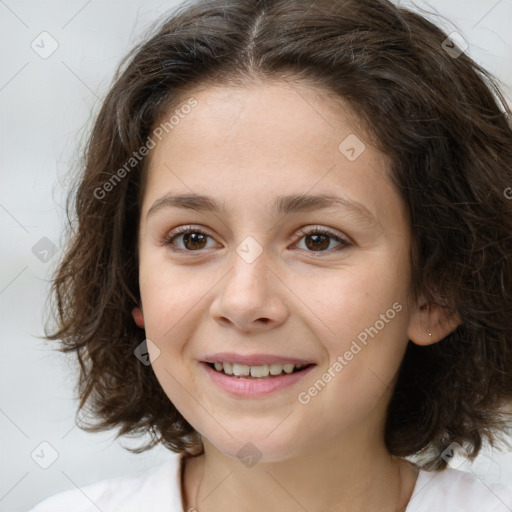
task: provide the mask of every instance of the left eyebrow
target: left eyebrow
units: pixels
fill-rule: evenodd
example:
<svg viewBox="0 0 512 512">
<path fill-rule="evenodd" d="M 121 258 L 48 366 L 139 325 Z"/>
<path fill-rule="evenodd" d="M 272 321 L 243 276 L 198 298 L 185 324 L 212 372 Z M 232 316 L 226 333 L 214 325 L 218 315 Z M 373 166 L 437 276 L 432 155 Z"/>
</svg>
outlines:
<svg viewBox="0 0 512 512">
<path fill-rule="evenodd" d="M 297 212 L 306 212 L 331 208 L 336 207 L 351 213 L 356 218 L 358 218 L 374 226 L 382 226 L 377 219 L 366 206 L 361 203 L 345 197 L 337 196 L 326 194 L 313 195 L 301 194 L 294 194 L 275 197 L 271 205 L 274 214 L 279 215 L 285 215 Z M 172 208 L 170 207 L 190 209 L 201 212 L 205 211 L 217 214 L 226 212 L 226 208 L 224 203 L 220 203 L 210 196 L 200 195 L 191 193 L 191 194 L 170 195 L 168 194 L 156 200 L 150 208 L 147 214 L 146 218 L 163 208 Z"/>
</svg>

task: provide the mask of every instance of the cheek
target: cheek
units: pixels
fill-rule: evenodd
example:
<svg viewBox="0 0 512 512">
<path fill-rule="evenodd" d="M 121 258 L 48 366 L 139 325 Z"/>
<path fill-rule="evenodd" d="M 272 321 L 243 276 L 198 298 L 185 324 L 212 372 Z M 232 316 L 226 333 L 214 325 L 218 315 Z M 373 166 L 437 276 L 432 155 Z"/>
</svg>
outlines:
<svg viewBox="0 0 512 512">
<path fill-rule="evenodd" d="M 302 387 L 299 401 L 303 406 L 304 417 L 314 418 L 323 422 L 323 435 L 334 435 L 341 430 L 355 428 L 362 418 L 366 418 L 370 415 L 384 415 L 407 344 L 407 339 L 405 327 L 407 323 L 405 308 L 395 302 L 395 308 L 383 309 L 384 321 L 369 314 L 369 322 L 355 318 L 345 326 L 340 320 L 338 335 L 330 340 L 329 344 L 324 340 L 330 360 Z"/>
<path fill-rule="evenodd" d="M 314 290 L 302 290 L 303 295 L 308 298 L 308 303 L 321 321 L 330 340 L 329 347 L 335 350 L 343 347 L 362 332 L 377 324 L 377 329 L 383 333 L 391 331 L 390 326 L 394 323 L 395 333 L 406 327 L 402 324 L 396 322 L 404 308 L 404 304 L 408 289 L 407 271 L 400 267 L 401 262 L 392 261 L 384 255 L 367 264 L 355 265 L 331 273 L 331 277 L 326 277 L 323 285 L 316 286 Z"/>
<path fill-rule="evenodd" d="M 152 257 L 141 260 L 139 272 L 139 283 L 147 335 L 151 333 L 160 337 L 182 318 L 187 317 L 187 322 L 181 321 L 180 324 L 189 323 L 189 314 L 193 314 L 198 304 L 198 300 L 205 289 L 191 271 L 178 266 L 173 266 L 159 258 Z"/>
<path fill-rule="evenodd" d="M 191 371 L 192 358 L 188 341 L 194 337 L 194 331 L 201 322 L 200 297 L 205 294 L 200 282 L 181 269 L 147 261 L 147 265 L 140 270 L 140 288 L 144 314 L 146 337 L 153 342 L 154 353 L 159 357 L 151 356 L 152 368 L 160 385 L 171 402 L 181 411 L 188 411 L 191 406 L 191 392 L 195 397 L 194 385 L 190 379 L 194 372 Z"/>
<path fill-rule="evenodd" d="M 323 294 L 323 306 L 319 303 L 315 306 L 322 321 L 322 332 L 326 333 L 322 340 L 329 356 L 328 370 L 335 375 L 339 386 L 347 386 L 351 389 L 362 391 L 367 388 L 377 395 L 393 380 L 403 357 L 408 340 L 407 335 L 408 318 L 405 305 L 408 288 L 407 273 L 399 268 L 402 262 L 381 258 L 379 264 L 351 268 L 344 272 L 340 272 L 339 279 L 331 281 L 328 294 Z"/>
</svg>

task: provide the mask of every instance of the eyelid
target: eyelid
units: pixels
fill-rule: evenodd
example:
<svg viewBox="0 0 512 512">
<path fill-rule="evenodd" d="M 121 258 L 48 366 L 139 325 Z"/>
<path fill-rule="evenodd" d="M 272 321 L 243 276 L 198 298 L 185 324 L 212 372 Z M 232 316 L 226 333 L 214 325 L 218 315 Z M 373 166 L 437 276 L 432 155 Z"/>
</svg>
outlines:
<svg viewBox="0 0 512 512">
<path fill-rule="evenodd" d="M 318 233 L 327 235 L 334 239 L 336 239 L 340 242 L 344 243 L 346 246 L 354 244 L 350 238 L 346 235 L 336 230 L 319 225 L 311 225 L 306 227 L 298 229 L 297 233 L 303 236 L 314 233 Z"/>
<path fill-rule="evenodd" d="M 196 232 L 204 234 L 212 238 L 214 238 L 212 234 L 205 228 L 199 225 L 182 225 L 174 228 L 165 235 L 166 239 L 175 237 L 175 236 L 189 232 Z"/>
</svg>

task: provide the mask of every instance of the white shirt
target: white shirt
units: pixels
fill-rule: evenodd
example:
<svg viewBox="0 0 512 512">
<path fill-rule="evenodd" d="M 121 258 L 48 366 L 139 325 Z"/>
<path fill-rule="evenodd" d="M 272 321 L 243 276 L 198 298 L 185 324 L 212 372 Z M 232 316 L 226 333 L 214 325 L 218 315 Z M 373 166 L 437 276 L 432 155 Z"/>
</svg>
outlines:
<svg viewBox="0 0 512 512">
<path fill-rule="evenodd" d="M 61 492 L 46 498 L 28 512 L 112 512 L 182 512 L 181 485 L 182 455 L 172 454 L 169 460 L 153 468 L 133 475 L 107 479 L 85 486 Z M 497 483 L 491 484 L 485 483 L 472 474 L 454 469 L 447 469 L 440 472 L 419 471 L 416 483 L 406 512 L 512 512 L 512 486 Z"/>
</svg>

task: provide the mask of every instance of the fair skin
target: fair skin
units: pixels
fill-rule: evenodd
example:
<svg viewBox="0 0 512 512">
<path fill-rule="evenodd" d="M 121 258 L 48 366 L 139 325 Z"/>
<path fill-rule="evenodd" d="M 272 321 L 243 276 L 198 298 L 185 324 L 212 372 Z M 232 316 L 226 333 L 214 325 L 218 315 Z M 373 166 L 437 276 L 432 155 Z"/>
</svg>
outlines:
<svg viewBox="0 0 512 512">
<path fill-rule="evenodd" d="M 408 341 L 423 345 L 441 340 L 454 329 L 461 319 L 446 320 L 441 309 L 411 299 L 409 251 L 412 236 L 406 206 L 387 176 L 390 161 L 357 132 L 349 111 L 309 87 L 276 82 L 240 89 L 217 87 L 198 89 L 192 94 L 199 104 L 151 150 L 147 184 L 143 198 L 139 231 L 140 287 L 142 308 L 134 308 L 134 321 L 145 330 L 155 375 L 170 400 L 203 438 L 205 454 L 186 460 L 183 487 L 184 508 L 195 507 L 201 512 L 239 511 L 393 512 L 406 509 L 418 472 L 409 462 L 391 456 L 384 445 L 385 414 Z M 313 370 L 295 384 L 265 397 L 247 398 L 233 397 L 213 384 L 201 366 L 201 357 L 213 352 L 289 355 L 314 362 Z M 323 193 L 348 198 L 363 204 L 375 219 L 370 221 L 340 206 L 276 215 L 271 208 L 275 196 Z M 307 405 L 298 400 L 349 348 L 360 333 L 372 325 L 397 302 L 402 307 Z M 148 213 L 153 204 L 165 194 L 205 194 L 226 205 L 226 211 L 217 213 L 165 206 Z M 191 225 L 206 232 L 208 237 L 186 242 L 186 235 L 179 235 L 169 244 L 161 243 L 175 227 Z M 367 148 L 352 162 L 337 147 L 353 133 Z M 322 227 L 351 242 L 344 247 L 332 237 L 319 244 L 298 230 Z M 236 252 L 246 237 L 253 237 L 262 251 L 250 264 Z M 262 455 L 251 468 L 241 463 L 236 453 L 250 441 Z"/>
</svg>

